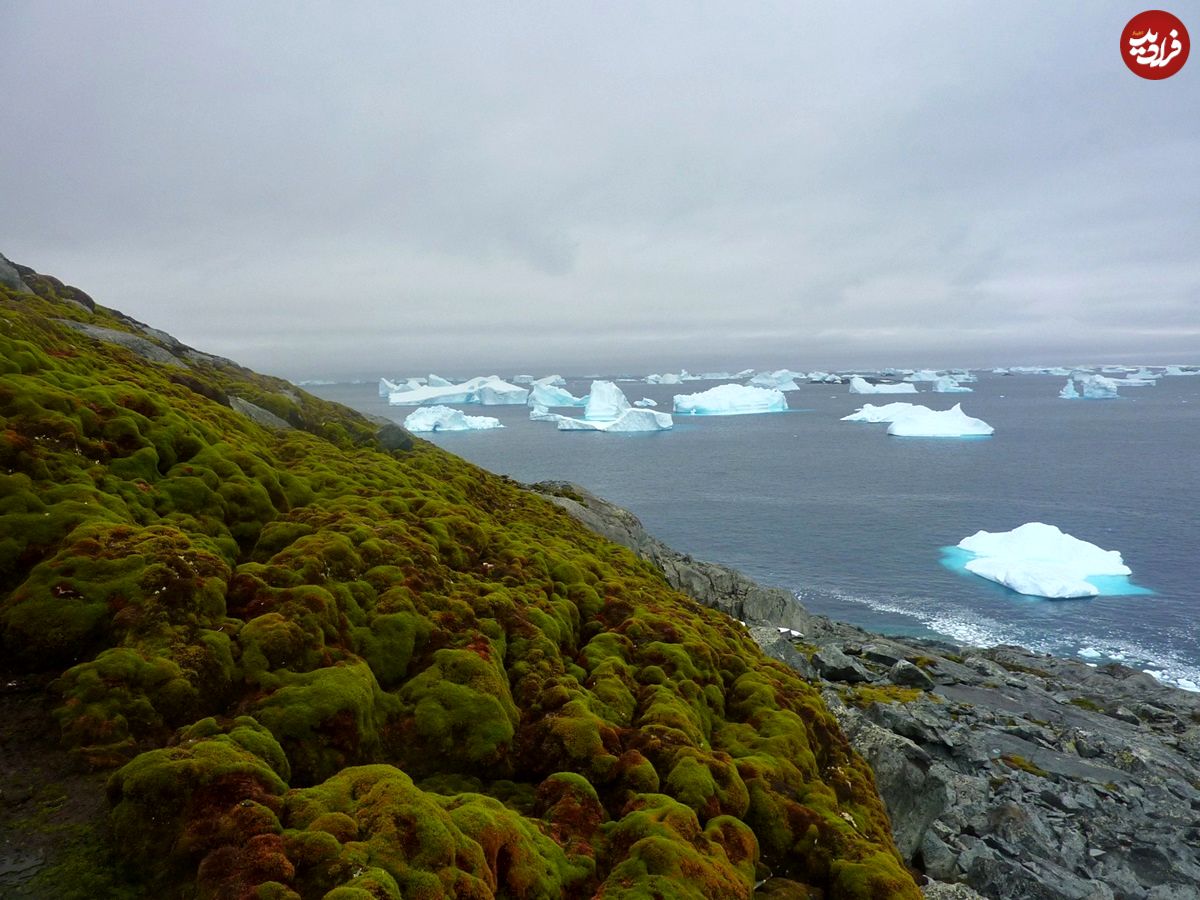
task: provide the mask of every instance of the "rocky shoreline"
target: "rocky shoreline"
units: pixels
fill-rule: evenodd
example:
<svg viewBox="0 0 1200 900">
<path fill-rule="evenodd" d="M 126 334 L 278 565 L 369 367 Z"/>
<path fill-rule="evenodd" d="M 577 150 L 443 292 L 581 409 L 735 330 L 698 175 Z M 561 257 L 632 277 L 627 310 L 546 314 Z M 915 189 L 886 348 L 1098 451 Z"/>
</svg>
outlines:
<svg viewBox="0 0 1200 900">
<path fill-rule="evenodd" d="M 1200 897 L 1200 695 L 1168 687 L 1148 675 L 1115 663 L 1095 667 L 1006 645 L 987 649 L 926 640 L 884 637 L 807 612 L 789 591 L 757 584 L 739 572 L 679 553 L 651 536 L 633 514 L 571 484 L 547 482 L 532 486 L 596 532 L 629 548 L 660 570 L 671 585 L 744 622 L 763 649 L 821 686 L 823 696 L 853 744 L 871 765 L 892 822 L 896 844 L 910 866 L 930 879 L 926 896 L 969 897 L 973 891 L 991 900 L 1195 900 Z"/>
</svg>

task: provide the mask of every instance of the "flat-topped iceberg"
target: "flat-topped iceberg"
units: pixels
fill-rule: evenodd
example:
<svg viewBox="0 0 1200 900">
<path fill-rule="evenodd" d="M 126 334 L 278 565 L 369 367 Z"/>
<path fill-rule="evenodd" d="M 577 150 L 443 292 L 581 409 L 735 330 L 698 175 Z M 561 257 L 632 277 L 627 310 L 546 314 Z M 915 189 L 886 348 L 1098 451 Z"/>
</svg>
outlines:
<svg viewBox="0 0 1200 900">
<path fill-rule="evenodd" d="M 1132 574 L 1118 551 L 1106 550 L 1065 533 L 1055 526 L 1033 521 L 1008 532 L 993 533 L 981 531 L 959 542 L 958 547 L 976 555 L 963 566 L 967 571 L 1004 585 L 1021 594 L 1051 598 L 1072 598 L 1096 596 L 1100 593 L 1099 588 L 1085 579 L 1098 576 L 1126 576 Z"/>
<path fill-rule="evenodd" d="M 541 383 L 534 381 L 527 401 L 530 406 L 542 405 L 548 407 L 577 407 L 586 406 L 587 398 L 577 398 L 564 388 Z"/>
<path fill-rule="evenodd" d="M 942 393 L 972 392 L 973 389 L 959 384 L 956 379 L 948 375 L 938 376 L 933 383 L 932 391 Z"/>
<path fill-rule="evenodd" d="M 906 382 L 937 382 L 939 378 L 938 372 L 931 370 L 925 369 L 915 371 L 908 375 L 903 380 Z"/>
<path fill-rule="evenodd" d="M 559 373 L 541 377 L 542 378 L 533 379 L 531 383 L 555 387 L 562 387 L 566 384 L 565 380 Z"/>
<path fill-rule="evenodd" d="M 855 413 L 842 417 L 841 421 L 873 423 L 889 423 L 899 417 L 907 414 L 917 407 L 913 404 L 905 402 L 895 402 L 879 406 L 871 404 L 865 404 Z"/>
<path fill-rule="evenodd" d="M 411 432 L 427 432 L 484 430 L 504 427 L 495 417 L 479 416 L 467 416 L 460 411 L 444 406 L 428 406 L 417 410 L 407 416 L 403 426 Z"/>
<path fill-rule="evenodd" d="M 957 404 L 949 410 L 937 411 L 921 406 L 915 406 L 906 413 L 893 419 L 887 431 L 889 435 L 905 437 L 962 437 L 991 435 L 994 431 L 992 426 L 980 419 L 968 416 L 961 410 L 961 405 Z"/>
<path fill-rule="evenodd" d="M 593 421 L 611 421 L 620 417 L 623 413 L 631 408 L 628 400 L 621 389 L 611 381 L 601 380 L 592 381 L 585 408 L 584 418 Z"/>
<path fill-rule="evenodd" d="M 628 408 L 615 419 L 604 421 L 597 421 L 586 419 L 578 419 L 565 416 L 557 416 L 557 426 L 559 431 L 594 431 L 612 433 L 650 432 L 671 429 L 673 425 L 672 417 L 668 414 L 646 409 Z"/>
<path fill-rule="evenodd" d="M 917 388 L 911 383 L 883 384 L 873 384 L 868 382 L 860 376 L 855 376 L 850 379 L 849 392 L 857 394 L 894 394 L 917 393 Z"/>
<path fill-rule="evenodd" d="M 644 382 L 648 384 L 665 384 L 670 385 L 681 384 L 685 378 L 680 375 L 669 373 L 663 374 L 650 374 L 645 377 Z"/>
<path fill-rule="evenodd" d="M 804 373 L 783 369 L 770 372 L 760 372 L 748 381 L 748 386 L 767 388 L 783 391 L 791 391 L 800 390 L 796 380 L 804 380 L 808 377 Z"/>
<path fill-rule="evenodd" d="M 424 385 L 417 384 L 407 389 L 397 389 L 388 393 L 389 404 L 403 406 L 417 406 L 433 404 L 469 404 L 498 405 L 525 404 L 529 394 L 526 389 L 504 381 L 495 375 L 474 378 L 460 384 Z"/>
<path fill-rule="evenodd" d="M 1075 374 L 1059 393 L 1061 399 L 1112 399 L 1120 397 L 1117 390 L 1118 385 L 1116 381 L 1101 375 L 1085 375 Z"/>
<path fill-rule="evenodd" d="M 788 407 L 786 398 L 780 390 L 736 384 L 724 384 L 696 394 L 674 396 L 674 410 L 677 414 L 694 415 L 739 415 L 786 411 Z"/>
</svg>

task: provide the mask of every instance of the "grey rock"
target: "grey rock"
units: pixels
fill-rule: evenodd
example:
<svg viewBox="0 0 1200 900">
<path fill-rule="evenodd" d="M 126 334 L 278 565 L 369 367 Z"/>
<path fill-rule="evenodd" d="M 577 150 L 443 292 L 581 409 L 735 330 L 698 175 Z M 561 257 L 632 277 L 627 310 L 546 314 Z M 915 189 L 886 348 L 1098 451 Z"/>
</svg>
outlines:
<svg viewBox="0 0 1200 900">
<path fill-rule="evenodd" d="M 67 319 L 56 319 L 58 323 L 87 335 L 97 340 L 120 346 L 149 361 L 183 368 L 186 364 L 163 347 L 144 337 L 132 333 Z"/>
<path fill-rule="evenodd" d="M 29 293 L 31 292 L 30 288 L 25 284 L 16 268 L 3 254 L 0 254 L 0 284 L 6 288 L 13 290 Z"/>
<path fill-rule="evenodd" d="M 812 657 L 812 662 L 821 677 L 831 681 L 839 681 L 849 683 L 856 683 L 869 681 L 870 677 L 863 665 L 834 646 L 821 647 Z"/>
<path fill-rule="evenodd" d="M 414 437 L 408 430 L 393 422 L 388 422 L 375 434 L 383 449 L 390 451 L 407 451 L 412 449 L 414 445 Z"/>
<path fill-rule="evenodd" d="M 229 399 L 231 408 L 264 427 L 276 430 L 289 430 L 293 428 L 291 424 L 269 411 L 239 397 L 230 395 Z"/>
<path fill-rule="evenodd" d="M 929 883 L 922 887 L 923 897 L 927 900 L 990 900 L 964 884 L 949 884 L 935 881 Z"/>
<path fill-rule="evenodd" d="M 932 678 L 920 667 L 905 660 L 900 660 L 893 665 L 888 673 L 888 678 L 894 684 L 928 690 L 932 689 L 934 685 Z"/>
</svg>

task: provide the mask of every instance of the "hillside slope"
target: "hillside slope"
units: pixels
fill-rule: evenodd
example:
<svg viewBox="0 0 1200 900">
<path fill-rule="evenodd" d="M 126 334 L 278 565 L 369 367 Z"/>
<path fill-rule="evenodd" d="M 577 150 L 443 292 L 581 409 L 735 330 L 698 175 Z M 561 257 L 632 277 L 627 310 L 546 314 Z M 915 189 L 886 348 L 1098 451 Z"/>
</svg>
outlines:
<svg viewBox="0 0 1200 900">
<path fill-rule="evenodd" d="M 368 897 L 919 897 L 898 859 L 869 768 L 853 751 L 814 689 L 789 668 L 764 656 L 739 623 L 674 591 L 650 565 L 585 529 L 551 502 L 404 433 L 182 344 L 25 267 L 0 270 L 0 621 L 6 682 L 47 686 L 5 701 L 15 710 L 48 703 L 79 777 L 45 770 L 48 758 L 9 758 L 4 766 L 5 843 L 35 842 L 38 791 L 21 801 L 21 780 L 75 777 L 61 806 L 76 811 L 74 853 L 49 841 L 47 864 L 12 882 L 26 896 Z"/>
</svg>

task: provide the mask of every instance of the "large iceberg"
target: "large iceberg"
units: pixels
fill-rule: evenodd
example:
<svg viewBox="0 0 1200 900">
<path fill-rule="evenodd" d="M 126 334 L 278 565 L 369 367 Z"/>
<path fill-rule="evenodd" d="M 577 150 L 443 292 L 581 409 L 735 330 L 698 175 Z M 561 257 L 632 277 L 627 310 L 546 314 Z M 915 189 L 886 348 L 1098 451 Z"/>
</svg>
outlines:
<svg viewBox="0 0 1200 900">
<path fill-rule="evenodd" d="M 403 426 L 411 432 L 428 432 L 482 430 L 504 427 L 495 417 L 480 416 L 466 416 L 460 411 L 444 406 L 428 406 L 417 410 L 407 416 Z"/>
<path fill-rule="evenodd" d="M 907 414 L 916 408 L 926 409 L 907 402 L 895 402 L 879 406 L 871 404 L 865 404 L 855 413 L 842 417 L 841 421 L 875 423 L 889 423 L 899 417 Z"/>
<path fill-rule="evenodd" d="M 459 384 L 415 386 L 411 388 L 391 391 L 388 395 L 389 405 L 418 406 L 432 404 L 471 404 L 496 405 L 525 404 L 529 393 L 526 389 L 504 381 L 495 375 L 475 378 Z"/>
<path fill-rule="evenodd" d="M 527 401 L 530 406 L 541 405 L 547 407 L 578 407 L 585 406 L 588 398 L 578 398 L 574 396 L 564 388 L 541 383 L 534 381 Z"/>
<path fill-rule="evenodd" d="M 958 547 L 976 555 L 963 566 L 970 572 L 1004 585 L 1021 594 L 1051 598 L 1072 598 L 1096 596 L 1100 589 L 1085 579 L 1096 576 L 1126 576 L 1132 574 L 1118 551 L 1107 550 L 1064 533 L 1055 526 L 1033 521 L 1008 532 L 990 533 L 982 530 L 958 543 Z"/>
<path fill-rule="evenodd" d="M 1117 382 L 1101 375 L 1085 375 L 1075 374 L 1073 380 L 1069 380 L 1059 394 L 1060 398 L 1067 399 L 1112 399 L 1118 397 Z"/>
<path fill-rule="evenodd" d="M 628 408 L 613 420 L 602 421 L 557 416 L 557 426 L 559 431 L 595 431 L 613 433 L 648 432 L 666 430 L 673 427 L 672 417 L 668 414 L 646 409 Z"/>
<path fill-rule="evenodd" d="M 972 392 L 972 388 L 966 387 L 961 385 L 952 377 L 947 375 L 937 377 L 933 384 L 933 392 L 948 393 Z"/>
<path fill-rule="evenodd" d="M 857 394 L 894 394 L 917 393 L 917 389 L 912 383 L 882 384 L 872 384 L 859 376 L 853 376 L 850 381 L 849 392 Z"/>
<path fill-rule="evenodd" d="M 584 418 L 593 421 L 611 421 L 616 419 L 631 408 L 628 400 L 620 388 L 611 381 L 597 380 L 592 382 L 585 408 Z"/>
<path fill-rule="evenodd" d="M 922 406 L 915 406 L 908 412 L 893 419 L 887 431 L 889 435 L 905 437 L 953 437 L 984 436 L 993 434 L 994 428 L 982 420 L 968 416 L 962 411 L 961 405 L 957 404 L 949 410 L 935 411 Z"/>
<path fill-rule="evenodd" d="M 696 415 L 737 415 L 785 411 L 789 408 L 784 394 L 780 390 L 734 384 L 724 384 L 696 394 L 674 396 L 674 411 L 679 414 Z"/>
</svg>

